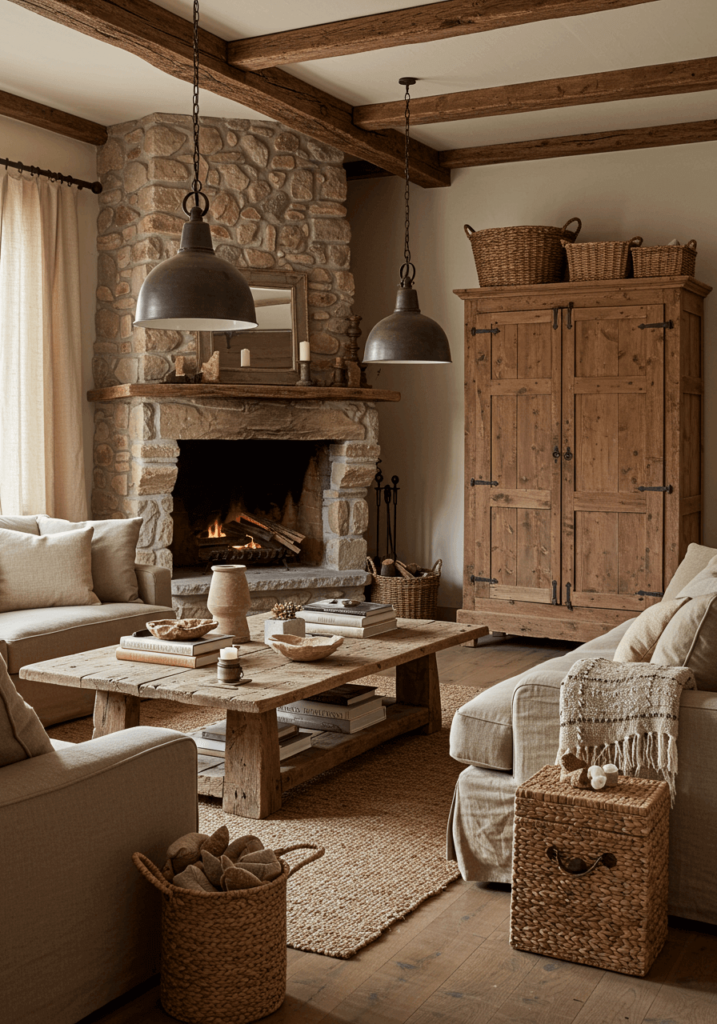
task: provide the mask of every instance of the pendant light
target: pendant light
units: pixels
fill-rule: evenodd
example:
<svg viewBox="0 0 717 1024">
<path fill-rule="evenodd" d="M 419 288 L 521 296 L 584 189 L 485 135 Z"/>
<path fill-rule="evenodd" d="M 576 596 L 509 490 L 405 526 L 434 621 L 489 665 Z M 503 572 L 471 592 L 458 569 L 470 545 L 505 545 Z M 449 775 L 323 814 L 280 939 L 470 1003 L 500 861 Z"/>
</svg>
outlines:
<svg viewBox="0 0 717 1024">
<path fill-rule="evenodd" d="M 415 267 L 411 261 L 409 241 L 409 200 L 410 178 L 409 172 L 410 118 L 410 86 L 416 83 L 416 78 L 403 77 L 398 83 L 405 86 L 405 232 L 404 261 L 400 273 L 400 280 L 394 313 L 380 321 L 371 331 L 367 339 L 363 359 L 363 363 L 414 364 L 451 363 L 451 357 L 449 343 L 446 334 L 437 322 L 421 314 L 417 294 L 413 287 L 415 276 Z"/>
<path fill-rule="evenodd" d="M 207 331 L 239 331 L 257 327 L 257 322 L 253 298 L 248 283 L 238 270 L 215 254 L 209 226 L 204 220 L 209 208 L 209 200 L 199 179 L 199 52 L 198 36 L 199 2 L 194 0 L 193 13 L 193 98 L 194 178 L 191 191 L 184 198 L 182 206 L 190 221 L 183 226 L 179 253 L 162 262 L 145 279 L 138 297 L 135 326 L 166 330 Z M 193 200 L 191 213 L 187 205 Z"/>
</svg>

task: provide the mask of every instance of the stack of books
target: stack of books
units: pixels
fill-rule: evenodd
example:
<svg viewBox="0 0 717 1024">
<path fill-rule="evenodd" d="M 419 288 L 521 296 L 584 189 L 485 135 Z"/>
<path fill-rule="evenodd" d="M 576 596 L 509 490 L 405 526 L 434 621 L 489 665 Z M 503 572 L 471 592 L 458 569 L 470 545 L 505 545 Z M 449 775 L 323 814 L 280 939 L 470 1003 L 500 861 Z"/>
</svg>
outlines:
<svg viewBox="0 0 717 1024">
<path fill-rule="evenodd" d="M 187 668 L 197 668 L 217 663 L 221 649 L 232 645 L 235 636 L 213 632 L 195 640 L 185 641 L 157 639 L 147 630 L 141 630 L 129 636 L 120 637 L 120 645 L 116 650 L 116 657 L 120 660 L 168 665 Z"/>
<path fill-rule="evenodd" d="M 296 616 L 305 619 L 307 634 L 336 635 L 360 639 L 374 636 L 395 629 L 397 625 L 395 610 L 392 605 L 369 602 L 362 602 L 352 605 L 342 604 L 341 599 L 335 600 L 328 599 L 307 604 Z"/>
<path fill-rule="evenodd" d="M 187 734 L 194 740 L 199 754 L 224 758 L 226 743 L 226 718 L 205 726 Z M 279 736 L 280 760 L 284 760 L 310 747 L 315 736 L 320 735 L 317 730 L 300 729 L 296 724 L 279 724 L 278 732 Z"/>
<path fill-rule="evenodd" d="M 277 709 L 277 717 L 280 727 L 284 725 L 294 725 L 298 727 L 333 732 L 356 733 L 386 719 L 386 708 L 381 697 L 375 694 L 376 687 L 354 684 L 345 684 L 305 700 L 298 700 Z"/>
</svg>

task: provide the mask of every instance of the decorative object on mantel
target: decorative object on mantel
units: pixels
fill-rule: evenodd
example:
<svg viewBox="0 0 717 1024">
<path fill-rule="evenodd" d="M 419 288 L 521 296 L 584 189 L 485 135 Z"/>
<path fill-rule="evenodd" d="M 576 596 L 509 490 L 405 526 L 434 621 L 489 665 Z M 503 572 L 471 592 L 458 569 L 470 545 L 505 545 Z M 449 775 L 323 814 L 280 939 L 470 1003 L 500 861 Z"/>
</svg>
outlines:
<svg viewBox="0 0 717 1024">
<path fill-rule="evenodd" d="M 220 632 L 234 635 L 237 644 L 249 642 L 250 635 L 247 620 L 247 613 L 251 605 L 251 598 L 246 576 L 246 565 L 212 565 L 212 579 L 206 605 L 211 613 L 218 620 Z"/>
<path fill-rule="evenodd" d="M 420 312 L 417 293 L 412 289 L 416 271 L 411 259 L 409 240 L 410 218 L 409 202 L 410 194 L 409 156 L 410 146 L 410 88 L 418 79 L 405 77 L 398 80 L 405 88 L 405 226 L 404 262 L 400 272 L 400 282 L 394 312 L 374 326 L 368 336 L 363 358 L 365 363 L 431 364 L 451 362 L 450 346 L 446 334 L 438 323 Z"/>
<path fill-rule="evenodd" d="M 311 377 L 311 364 L 309 360 L 300 360 L 299 364 L 300 374 L 300 379 L 296 382 L 296 386 L 304 387 L 313 386 L 316 384 Z"/>
<path fill-rule="evenodd" d="M 182 208 L 189 218 L 182 230 L 179 254 L 160 263 L 151 271 L 143 283 L 138 296 L 135 326 L 165 330 L 194 331 L 233 331 L 250 329 L 258 325 L 251 291 L 244 277 L 231 263 L 216 256 L 209 226 L 203 219 L 209 210 L 209 200 L 200 182 L 199 69 L 199 2 L 194 0 L 193 11 L 193 116 L 194 146 L 193 163 L 194 177 L 190 192 L 184 197 Z M 192 211 L 188 211 L 188 200 L 193 200 Z"/>
<path fill-rule="evenodd" d="M 186 618 L 188 619 L 164 619 L 147 622 L 147 628 L 152 635 L 158 639 L 187 641 L 200 638 L 218 627 L 218 622 L 214 620 Z"/>
<path fill-rule="evenodd" d="M 217 383 L 220 379 L 220 355 L 219 351 L 215 351 L 207 362 L 202 363 L 201 368 L 201 382 L 206 383 Z"/>
<path fill-rule="evenodd" d="M 343 643 L 343 637 L 335 635 L 302 637 L 290 635 L 270 634 L 266 639 L 267 645 L 289 660 L 300 662 L 311 662 L 325 659 L 335 652 Z"/>
<path fill-rule="evenodd" d="M 633 276 L 631 255 L 635 249 L 642 245 L 642 236 L 634 236 L 628 241 L 612 241 L 572 243 L 563 238 L 559 239 L 567 255 L 570 282 L 624 279 Z"/>
<path fill-rule="evenodd" d="M 81 179 L 77 179 L 70 175 L 64 175 L 58 172 L 42 169 L 37 166 L 31 165 L 25 165 L 21 162 L 12 161 L 7 158 L 0 158 L 0 165 L 4 166 L 6 170 L 10 168 L 18 170 L 21 175 L 26 171 L 32 176 L 41 176 L 49 178 L 53 182 L 57 181 L 72 187 L 77 187 L 79 191 L 85 188 L 90 189 L 93 193 L 98 194 L 102 193 L 103 187 L 99 181 L 90 182 Z"/>
<path fill-rule="evenodd" d="M 633 253 L 634 277 L 643 278 L 675 276 L 694 276 L 697 252 L 695 239 L 691 239 L 686 245 L 681 245 L 677 239 L 673 239 L 668 245 L 643 247 L 637 252 Z"/>
<path fill-rule="evenodd" d="M 372 387 L 366 380 L 366 367 L 358 360 L 358 340 L 361 336 L 362 332 L 359 326 L 362 319 L 361 315 L 352 315 L 348 317 L 349 325 L 346 331 L 347 339 L 347 353 L 346 362 L 348 378 L 348 386 L 366 388 Z"/>
<path fill-rule="evenodd" d="M 566 257 L 560 243 L 563 239 L 571 243 L 575 242 L 582 226 L 581 218 L 573 217 L 562 228 L 533 225 L 483 229 L 476 231 L 469 224 L 464 224 L 464 230 L 470 242 L 474 256 L 480 287 L 499 287 L 543 284 L 560 282 L 563 278 Z M 569 231 L 567 227 L 575 221 L 578 225 L 574 231 Z"/>
<path fill-rule="evenodd" d="M 297 618 L 297 613 L 301 610 L 301 606 L 290 600 L 285 602 L 278 602 L 273 606 L 271 614 L 272 618 L 266 621 L 264 625 L 264 638 L 266 643 L 269 637 L 291 634 L 300 637 L 305 637 L 305 622 L 303 618 Z"/>
<path fill-rule="evenodd" d="M 332 385 L 335 387 L 344 387 L 348 386 L 348 381 L 347 368 L 344 359 L 339 355 L 335 357 L 334 363 Z"/>
<path fill-rule="evenodd" d="M 421 569 L 418 577 L 409 574 L 404 564 L 396 560 L 395 565 L 400 575 L 388 577 L 378 572 L 372 557 L 367 557 L 368 568 L 373 578 L 371 589 L 371 601 L 392 604 L 400 618 L 432 619 L 436 617 L 438 591 L 440 584 L 442 560 L 437 560 L 431 569 Z"/>
</svg>

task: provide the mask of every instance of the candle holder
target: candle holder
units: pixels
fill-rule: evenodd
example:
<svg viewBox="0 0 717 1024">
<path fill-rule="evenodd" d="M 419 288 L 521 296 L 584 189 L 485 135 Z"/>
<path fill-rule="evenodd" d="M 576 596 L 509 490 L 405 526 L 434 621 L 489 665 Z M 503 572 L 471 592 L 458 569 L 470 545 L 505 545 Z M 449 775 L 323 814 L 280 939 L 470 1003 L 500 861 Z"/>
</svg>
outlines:
<svg viewBox="0 0 717 1024">
<path fill-rule="evenodd" d="M 244 673 L 242 667 L 237 660 L 224 660 L 220 658 L 217 664 L 217 678 L 219 682 L 230 683 L 238 683 L 242 678 Z"/>
<path fill-rule="evenodd" d="M 299 361 L 300 378 L 296 386 L 314 386 L 315 383 L 312 379 L 310 369 L 311 365 L 310 361 Z"/>
</svg>

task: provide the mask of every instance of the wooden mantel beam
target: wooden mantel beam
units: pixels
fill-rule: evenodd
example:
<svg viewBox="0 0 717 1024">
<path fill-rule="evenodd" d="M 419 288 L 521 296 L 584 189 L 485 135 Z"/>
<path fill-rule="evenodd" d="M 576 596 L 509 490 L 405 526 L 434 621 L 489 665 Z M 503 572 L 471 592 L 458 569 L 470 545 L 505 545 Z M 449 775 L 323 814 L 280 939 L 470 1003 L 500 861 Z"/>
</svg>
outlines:
<svg viewBox="0 0 717 1024">
<path fill-rule="evenodd" d="M 107 140 L 107 130 L 105 126 L 68 113 L 4 91 L 0 91 L 0 114 L 95 146 L 103 145 Z"/>
<path fill-rule="evenodd" d="M 711 90 L 717 88 L 717 58 L 710 57 L 685 61 L 466 91 L 426 97 L 411 96 L 411 124 L 416 125 L 437 123 L 623 100 Z M 403 125 L 406 106 L 403 100 L 354 107 L 354 123 L 367 130 L 380 130 Z"/>
<path fill-rule="evenodd" d="M 226 42 L 206 30 L 200 30 L 200 87 L 231 99 L 357 158 L 367 160 L 395 174 L 403 174 L 404 142 L 402 134 L 393 130 L 377 132 L 364 130 L 354 124 L 350 105 L 278 69 L 250 73 L 233 67 L 226 61 Z M 192 24 L 148 0 L 11 0 L 19 6 L 136 55 L 166 73 L 189 83 L 192 79 Z M 416 141 L 412 144 L 411 178 L 425 188 L 450 185 L 450 171 L 440 166 L 436 151 Z"/>
<path fill-rule="evenodd" d="M 230 63 L 245 70 L 259 70 L 276 66 L 449 38 L 523 24 L 632 6 L 653 0 L 444 0 L 434 3 L 243 39 L 228 44 L 227 56 Z"/>
<path fill-rule="evenodd" d="M 547 159 L 558 157 L 670 146 L 717 140 L 717 120 L 701 121 L 612 131 L 474 147 L 445 151 L 440 154 L 441 162 L 448 168 L 474 167 L 513 162 Z"/>
</svg>

